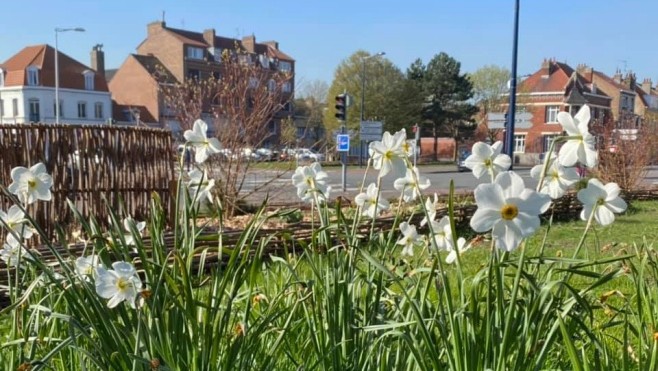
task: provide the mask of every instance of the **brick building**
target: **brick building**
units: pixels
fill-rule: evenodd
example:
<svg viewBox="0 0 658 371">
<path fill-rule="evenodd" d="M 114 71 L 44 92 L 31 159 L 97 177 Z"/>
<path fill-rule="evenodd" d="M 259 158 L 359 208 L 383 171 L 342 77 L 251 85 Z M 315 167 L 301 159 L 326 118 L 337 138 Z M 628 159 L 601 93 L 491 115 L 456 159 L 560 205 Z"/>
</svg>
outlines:
<svg viewBox="0 0 658 371">
<path fill-rule="evenodd" d="M 195 32 L 167 27 L 165 22 L 158 21 L 147 24 L 147 38 L 138 45 L 136 54 L 131 54 L 113 76 L 109 83 L 110 90 L 118 108 L 115 112 L 115 119 L 120 121 L 132 117 L 137 113 L 140 121 L 155 124 L 177 130 L 180 126 L 171 110 L 165 107 L 159 88 L 160 84 L 181 82 L 188 78 L 204 79 L 213 76 L 220 77 L 222 52 L 227 51 L 234 53 L 239 50 L 237 57 L 241 63 L 256 64 L 262 68 L 289 73 L 293 77 L 295 60 L 280 50 L 278 42 L 272 41 L 257 43 L 254 35 L 238 39 L 228 38 L 216 35 L 214 28 L 199 32 Z M 267 126 L 275 136 L 267 142 L 274 141 L 280 129 L 280 119 L 291 114 L 291 105 L 287 104 Z M 283 85 L 284 100 L 289 101 L 294 95 L 294 77 Z"/>
<path fill-rule="evenodd" d="M 534 164 L 539 162 L 542 154 L 548 150 L 553 140 L 562 133 L 563 129 L 557 120 L 558 113 L 562 111 L 574 114 L 585 104 L 590 106 L 593 120 L 603 119 L 611 114 L 611 103 L 614 99 L 596 84 L 598 80 L 586 79 L 575 70 L 568 65 L 554 60 L 544 60 L 540 69 L 519 84 L 517 91 L 517 112 L 528 112 L 532 114 L 532 124 L 527 128 L 515 128 L 514 139 L 514 161 L 518 164 Z"/>
</svg>

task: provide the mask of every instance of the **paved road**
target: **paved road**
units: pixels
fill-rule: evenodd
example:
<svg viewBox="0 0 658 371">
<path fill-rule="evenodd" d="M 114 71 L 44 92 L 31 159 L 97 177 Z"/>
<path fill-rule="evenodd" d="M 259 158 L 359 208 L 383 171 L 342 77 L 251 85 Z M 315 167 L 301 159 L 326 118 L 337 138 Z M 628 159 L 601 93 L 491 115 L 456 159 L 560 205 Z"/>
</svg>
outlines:
<svg viewBox="0 0 658 371">
<path fill-rule="evenodd" d="M 270 199 L 274 202 L 297 202 L 296 190 L 291 181 L 292 171 L 284 173 L 264 170 L 253 170 L 248 174 L 242 192 L 249 192 L 259 188 L 257 192 L 247 199 L 257 202 L 269 193 Z M 476 179 L 471 172 L 457 172 L 455 165 L 430 165 L 420 167 L 421 176 L 425 176 L 430 179 L 431 185 L 423 194 L 431 194 L 435 192 L 441 194 L 447 194 L 450 186 L 450 181 L 454 180 L 456 192 L 463 193 L 469 193 L 480 183 L 488 182 L 488 179 Z M 331 199 L 340 195 L 352 199 L 358 193 L 363 181 L 365 168 L 348 168 L 346 175 L 346 192 L 342 192 L 341 173 L 341 167 L 328 167 L 324 169 L 329 175 L 330 183 L 332 188 Z M 399 196 L 399 192 L 393 188 L 393 183 L 396 177 L 389 174 L 383 179 L 382 186 L 384 197 L 389 198 L 395 198 Z M 515 171 L 524 179 L 527 187 L 536 187 L 536 181 L 529 176 L 530 167 L 516 167 Z M 658 186 L 658 166 L 650 167 L 644 184 Z M 377 171 L 371 169 L 365 180 L 365 186 L 376 181 Z M 269 180 L 270 184 L 263 186 Z"/>
</svg>

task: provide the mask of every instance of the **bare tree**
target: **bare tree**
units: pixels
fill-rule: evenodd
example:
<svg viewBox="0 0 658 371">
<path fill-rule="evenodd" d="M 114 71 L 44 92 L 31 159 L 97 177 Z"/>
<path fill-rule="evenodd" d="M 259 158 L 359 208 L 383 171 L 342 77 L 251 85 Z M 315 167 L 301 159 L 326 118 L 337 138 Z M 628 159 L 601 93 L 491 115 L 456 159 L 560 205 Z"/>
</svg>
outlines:
<svg viewBox="0 0 658 371">
<path fill-rule="evenodd" d="M 636 115 L 626 114 L 617 123 L 608 116 L 594 125 L 592 130 L 598 138 L 599 152 L 599 161 L 596 176 L 606 182 L 616 182 L 622 189 L 627 191 L 637 189 L 641 184 L 647 172 L 647 167 L 651 161 L 651 148 L 658 138 L 658 134 L 652 129 L 653 125 L 649 123 L 642 123 Z"/>
<path fill-rule="evenodd" d="M 190 128 L 194 120 L 205 117 L 213 120 L 210 126 L 214 128 L 214 134 L 222 143 L 223 153 L 211 160 L 214 177 L 219 180 L 219 196 L 223 203 L 224 209 L 230 214 L 239 209 L 240 201 L 259 190 L 255 189 L 246 195 L 240 193 L 254 156 L 252 151 L 262 145 L 265 141 L 278 142 L 277 122 L 284 106 L 291 99 L 287 86 L 292 78 L 290 74 L 277 71 L 262 65 L 253 55 L 242 52 L 234 53 L 224 50 L 220 66 L 204 77 L 186 79 L 183 83 L 162 85 L 162 91 L 166 105 L 176 112 L 183 128 Z"/>
</svg>

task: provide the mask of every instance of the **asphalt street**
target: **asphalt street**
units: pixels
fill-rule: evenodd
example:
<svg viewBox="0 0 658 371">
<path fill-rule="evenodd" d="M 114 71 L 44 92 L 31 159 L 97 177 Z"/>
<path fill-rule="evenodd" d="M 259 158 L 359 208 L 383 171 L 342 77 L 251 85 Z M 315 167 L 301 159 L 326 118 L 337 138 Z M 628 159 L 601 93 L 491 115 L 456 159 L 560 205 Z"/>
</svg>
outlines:
<svg viewBox="0 0 658 371">
<path fill-rule="evenodd" d="M 247 199 L 252 202 L 258 202 L 268 194 L 272 202 L 281 203 L 294 203 L 299 201 L 296 195 L 296 189 L 292 184 L 291 178 L 294 171 L 282 172 L 262 170 L 251 170 L 247 175 L 243 188 L 243 193 L 252 193 Z M 450 182 L 454 181 L 456 193 L 470 193 L 479 184 L 489 182 L 486 178 L 476 179 L 470 171 L 464 172 L 458 172 L 455 165 L 428 165 L 419 167 L 421 176 L 429 178 L 431 185 L 423 194 L 429 195 L 435 193 L 442 195 L 449 193 Z M 362 184 L 366 187 L 372 182 L 376 182 L 378 171 L 370 168 L 364 182 L 365 168 L 349 167 L 346 172 L 345 187 L 345 193 L 342 188 L 342 174 L 341 167 L 327 167 L 323 169 L 329 176 L 329 183 L 332 188 L 330 198 L 341 196 L 351 200 L 360 191 Z M 393 184 L 397 176 L 390 174 L 382 179 L 382 194 L 388 199 L 399 197 L 399 191 L 394 189 Z M 515 167 L 515 171 L 524 179 L 526 186 L 532 188 L 536 187 L 536 181 L 530 177 L 530 167 Z M 658 167 L 650 167 L 644 184 L 658 186 Z"/>
</svg>

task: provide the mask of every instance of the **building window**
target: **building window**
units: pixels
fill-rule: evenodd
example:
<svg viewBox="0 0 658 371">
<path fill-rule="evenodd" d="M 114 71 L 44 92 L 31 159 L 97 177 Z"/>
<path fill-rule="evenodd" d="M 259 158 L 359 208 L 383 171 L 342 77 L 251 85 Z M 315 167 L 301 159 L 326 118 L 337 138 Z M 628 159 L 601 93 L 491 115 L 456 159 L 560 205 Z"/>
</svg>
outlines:
<svg viewBox="0 0 658 371">
<path fill-rule="evenodd" d="M 272 79 L 271 78 L 268 82 L 268 89 L 271 93 L 272 92 L 276 90 L 276 82 Z"/>
<path fill-rule="evenodd" d="M 31 86 L 35 86 L 39 85 L 38 67 L 31 66 L 27 68 L 28 80 L 28 85 Z"/>
<path fill-rule="evenodd" d="M 96 102 L 94 106 L 94 117 L 97 119 L 103 119 L 103 103 L 101 102 Z"/>
<path fill-rule="evenodd" d="M 247 54 L 241 54 L 238 56 L 238 60 L 240 64 L 252 65 L 252 60 L 251 55 Z"/>
<path fill-rule="evenodd" d="M 37 99 L 30 99 L 29 102 L 29 118 L 30 122 L 40 122 L 40 109 L 39 100 Z"/>
<path fill-rule="evenodd" d="M 0 98 L 0 117 L 4 117 L 4 100 L 1 100 Z"/>
<path fill-rule="evenodd" d="M 203 60 L 203 49 L 201 48 L 195 47 L 191 47 L 191 46 L 187 48 L 187 57 L 191 59 Z"/>
<path fill-rule="evenodd" d="M 78 102 L 78 118 L 85 118 L 87 117 L 86 102 Z"/>
<path fill-rule="evenodd" d="M 18 100 L 19 99 L 16 98 L 12 99 L 12 105 L 13 113 L 13 117 L 17 117 L 19 115 L 18 104 Z"/>
<path fill-rule="evenodd" d="M 292 111 L 292 104 L 289 102 L 288 102 L 283 105 L 283 111 L 290 112 Z"/>
<path fill-rule="evenodd" d="M 189 79 L 194 79 L 198 80 L 200 77 L 200 71 L 197 69 L 188 69 L 188 73 L 187 75 Z"/>
<path fill-rule="evenodd" d="M 515 134 L 514 137 L 514 152 L 517 153 L 517 152 L 524 153 L 525 151 L 525 145 L 526 135 L 524 134 Z"/>
<path fill-rule="evenodd" d="M 269 58 L 265 55 L 262 54 L 258 56 L 259 62 L 263 68 L 269 69 Z"/>
<path fill-rule="evenodd" d="M 560 134 L 544 134 L 542 138 L 543 142 L 542 144 L 543 148 L 543 152 L 548 152 L 552 144 L 559 135 Z M 557 152 L 557 148 L 554 148 L 555 153 Z"/>
<path fill-rule="evenodd" d="M 279 61 L 278 68 L 280 71 L 284 72 L 288 72 L 292 71 L 292 65 L 290 62 L 284 61 Z"/>
<path fill-rule="evenodd" d="M 62 100 L 60 100 L 59 103 L 59 116 L 60 118 L 63 117 Z M 53 101 L 53 116 L 56 117 L 57 115 L 57 107 L 55 101 Z"/>
<path fill-rule="evenodd" d="M 94 90 L 94 79 L 95 75 L 93 71 L 87 70 L 83 72 L 85 85 L 85 90 Z"/>
<path fill-rule="evenodd" d="M 560 111 L 560 107 L 558 106 L 547 106 L 546 109 L 546 123 L 557 123 L 557 116 Z"/>
<path fill-rule="evenodd" d="M 212 57 L 215 62 L 221 62 L 222 56 L 222 50 L 221 48 L 209 47 L 207 50 Z"/>
<path fill-rule="evenodd" d="M 0 87 L 3 87 L 4 85 L 4 71 L 1 67 L 0 69 Z"/>
<path fill-rule="evenodd" d="M 284 93 L 288 93 L 291 92 L 292 88 L 292 86 L 290 82 L 285 82 L 282 86 L 282 90 Z"/>
</svg>

